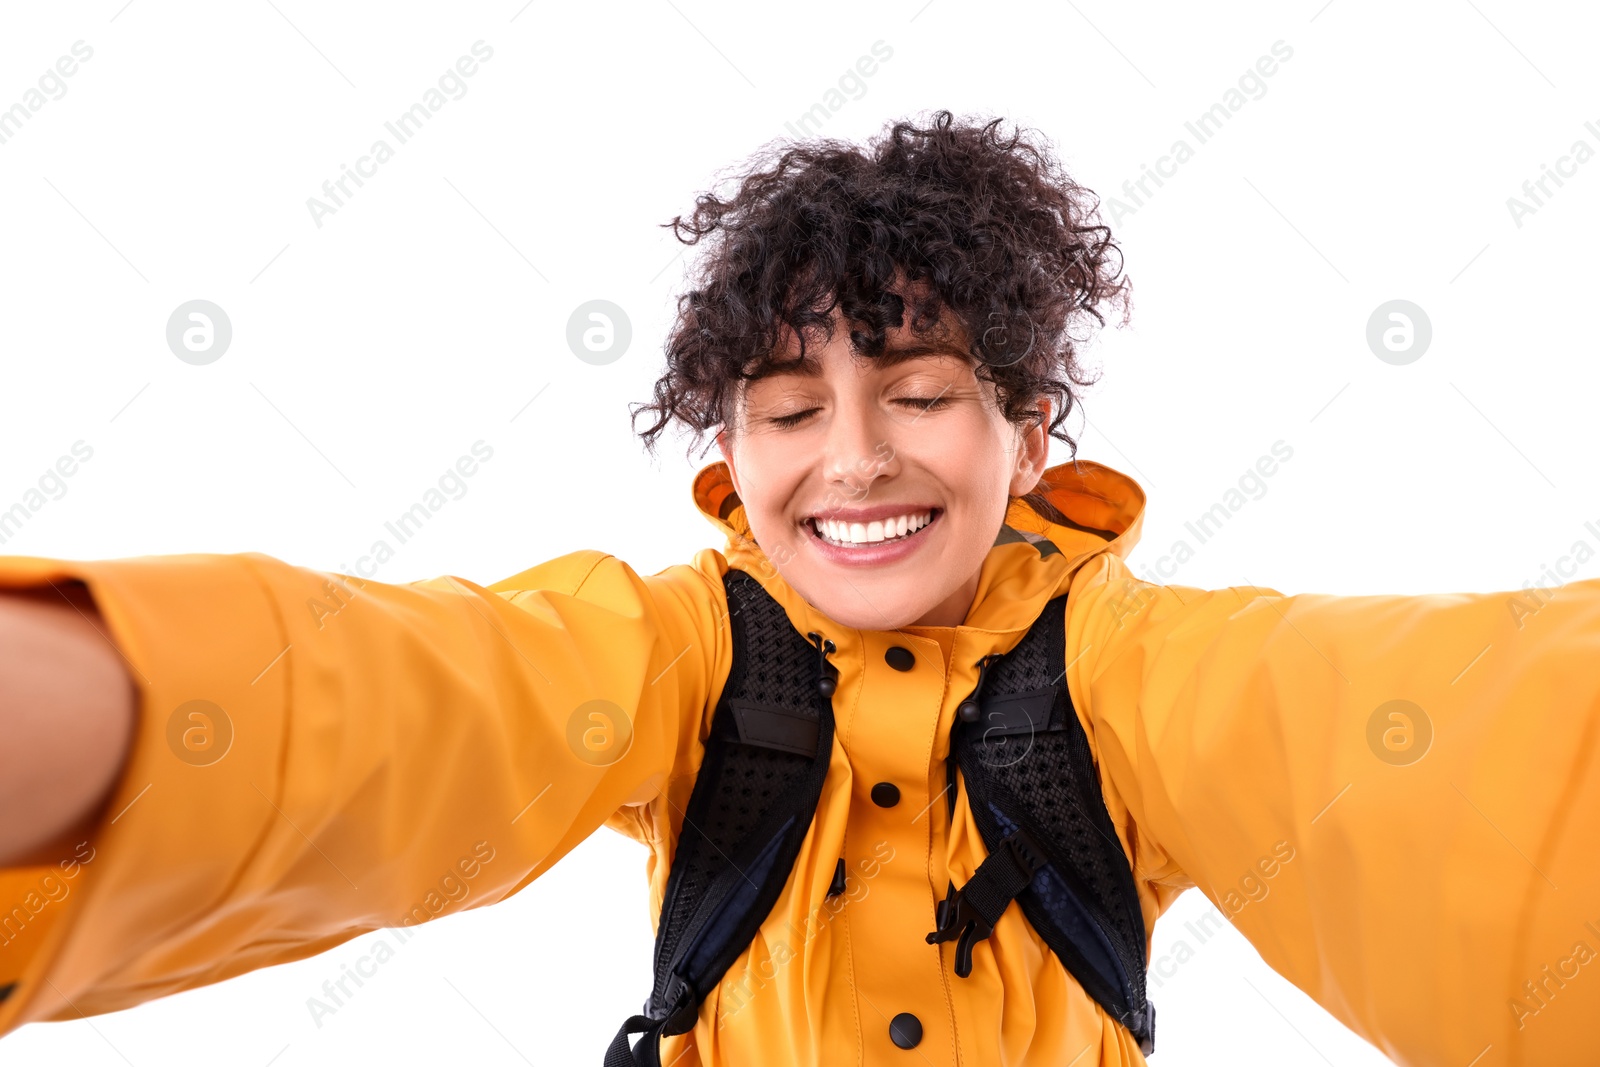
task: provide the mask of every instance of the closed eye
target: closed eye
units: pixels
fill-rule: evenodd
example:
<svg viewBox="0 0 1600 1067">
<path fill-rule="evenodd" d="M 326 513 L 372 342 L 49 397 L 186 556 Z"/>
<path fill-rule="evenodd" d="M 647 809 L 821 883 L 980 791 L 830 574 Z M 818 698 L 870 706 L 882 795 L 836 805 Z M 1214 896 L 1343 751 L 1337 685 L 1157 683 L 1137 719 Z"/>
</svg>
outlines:
<svg viewBox="0 0 1600 1067">
<path fill-rule="evenodd" d="M 915 406 L 920 411 L 935 410 L 949 404 L 948 400 L 942 393 L 934 397 L 914 397 L 898 398 L 896 402 Z"/>
<path fill-rule="evenodd" d="M 770 417 L 767 422 L 779 427 L 786 428 L 794 426 L 819 409 L 811 408 L 786 415 Z"/>
<path fill-rule="evenodd" d="M 916 409 L 919 413 L 939 409 L 948 405 L 951 401 L 945 396 L 941 394 L 933 397 L 909 397 L 897 398 L 893 403 L 907 405 Z M 769 417 L 767 421 L 772 425 L 782 428 L 789 428 L 797 425 L 819 410 L 819 408 L 810 408 L 784 415 Z"/>
</svg>

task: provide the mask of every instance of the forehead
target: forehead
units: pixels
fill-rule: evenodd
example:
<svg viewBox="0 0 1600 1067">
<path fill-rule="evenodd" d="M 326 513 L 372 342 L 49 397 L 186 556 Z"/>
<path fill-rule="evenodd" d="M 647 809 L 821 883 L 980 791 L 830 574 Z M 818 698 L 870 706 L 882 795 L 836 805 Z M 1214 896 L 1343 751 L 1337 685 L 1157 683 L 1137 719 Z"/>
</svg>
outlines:
<svg viewBox="0 0 1600 1067">
<path fill-rule="evenodd" d="M 972 358 L 954 340 L 911 337 L 898 338 L 891 335 L 880 354 L 868 356 L 849 349 L 850 353 L 861 366 L 883 370 L 915 361 L 953 360 L 969 365 Z M 819 378 L 824 375 L 823 362 L 819 355 L 820 346 L 808 346 L 806 358 L 800 363 L 789 362 L 773 367 L 760 375 L 756 380 L 777 377 Z M 787 359 L 792 361 L 798 350 L 792 347 Z"/>
</svg>

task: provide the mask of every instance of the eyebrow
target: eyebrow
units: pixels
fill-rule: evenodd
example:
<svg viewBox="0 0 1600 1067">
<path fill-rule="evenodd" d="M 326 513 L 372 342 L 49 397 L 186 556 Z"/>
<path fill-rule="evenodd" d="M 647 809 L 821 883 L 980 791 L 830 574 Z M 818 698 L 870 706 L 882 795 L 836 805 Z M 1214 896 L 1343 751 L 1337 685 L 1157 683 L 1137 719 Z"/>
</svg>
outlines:
<svg viewBox="0 0 1600 1067">
<path fill-rule="evenodd" d="M 938 356 L 969 360 L 970 356 L 950 342 L 914 340 L 886 346 L 881 354 L 873 358 L 878 366 L 888 368 L 914 359 Z M 803 378 L 816 378 L 822 375 L 821 364 L 809 356 L 803 363 L 774 370 L 767 376 L 792 375 Z"/>
</svg>

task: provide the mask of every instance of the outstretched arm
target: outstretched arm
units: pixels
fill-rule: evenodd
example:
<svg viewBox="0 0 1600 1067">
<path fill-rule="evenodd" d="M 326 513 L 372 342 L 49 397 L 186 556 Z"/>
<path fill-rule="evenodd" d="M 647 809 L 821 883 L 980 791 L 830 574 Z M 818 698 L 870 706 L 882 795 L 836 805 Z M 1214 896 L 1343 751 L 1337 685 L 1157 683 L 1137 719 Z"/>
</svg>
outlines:
<svg viewBox="0 0 1600 1067">
<path fill-rule="evenodd" d="M 1134 579 L 1120 559 L 1092 560 L 1075 579 L 1068 646 L 1081 651 L 1068 680 L 1093 729 L 1103 773 L 1140 828 L 1228 917 L 1276 970 L 1399 1063 L 1575 1065 L 1592 1062 L 1600 983 L 1600 921 L 1600 580 L 1576 581 L 1552 591 L 1394 596 L 1283 595 L 1272 589 L 1157 586 Z"/>
<path fill-rule="evenodd" d="M 17 834 L 14 855 L 0 872 L 0 1035 L 27 1021 L 107 1011 L 326 950 L 368 930 L 412 924 L 503 899 L 525 886 L 629 803 L 646 800 L 692 757 L 712 690 L 726 674 L 724 596 L 713 555 L 645 577 L 605 553 L 584 550 L 559 557 L 489 588 L 449 576 L 400 586 L 299 568 L 260 554 L 163 556 L 86 563 L 0 556 L 0 588 L 36 590 L 30 601 L 3 595 L 18 636 L 4 663 L 12 685 L 40 687 L 26 714 L 46 718 L 5 757 L 32 785 L 8 790 L 3 824 L 41 820 Z M 98 609 L 72 621 L 49 601 L 78 579 Z M 76 723 L 71 734 L 47 704 L 58 698 Z M 130 716 L 122 668 L 134 686 Z M 73 678 L 47 665 L 57 655 Z"/>
</svg>

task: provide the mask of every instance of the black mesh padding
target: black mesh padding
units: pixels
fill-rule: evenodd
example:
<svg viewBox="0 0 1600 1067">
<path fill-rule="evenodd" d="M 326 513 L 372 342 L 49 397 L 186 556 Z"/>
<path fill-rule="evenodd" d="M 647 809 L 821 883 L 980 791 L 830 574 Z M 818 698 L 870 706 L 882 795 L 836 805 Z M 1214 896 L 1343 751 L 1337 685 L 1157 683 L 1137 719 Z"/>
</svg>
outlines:
<svg viewBox="0 0 1600 1067">
<path fill-rule="evenodd" d="M 684 857 L 681 871 L 676 861 L 672 872 L 682 882 L 666 910 L 665 922 L 680 931 L 689 915 L 697 908 L 711 879 L 728 867 L 730 859 L 769 812 L 775 799 L 782 795 L 789 777 L 808 768 L 812 760 L 775 750 L 732 745 L 715 780 L 716 803 L 709 805 L 709 811 L 696 812 L 693 804 L 686 811 L 699 831 L 708 847 L 684 850 L 681 836 L 678 854 Z"/>
<path fill-rule="evenodd" d="M 1020 643 L 989 667 L 984 688 L 984 696 L 992 696 L 1038 688 L 1048 684 L 1064 681 L 1064 663 L 1052 661 L 1045 626 L 1036 623 Z M 1045 614 L 1041 615 L 1040 623 L 1045 623 L 1054 607 L 1047 607 Z"/>
<path fill-rule="evenodd" d="M 729 590 L 730 606 L 737 600 L 738 612 L 730 612 L 730 620 L 735 626 L 735 641 L 744 661 L 738 696 L 758 702 L 792 708 L 816 714 L 818 656 L 815 647 L 795 630 L 782 606 L 763 589 L 757 580 L 741 571 L 730 570 L 725 580 Z"/>
<path fill-rule="evenodd" d="M 1032 736 L 1029 751 L 1021 758 L 1010 756 L 983 760 L 993 786 L 1025 801 L 1037 836 L 1051 843 L 1096 898 L 1108 902 L 1119 899 L 1127 864 L 1121 845 L 1108 825 L 1103 828 L 1080 794 L 1081 788 L 1074 775 L 1062 773 L 1063 768 L 1093 766 L 1082 730 L 1057 729 Z"/>
</svg>

